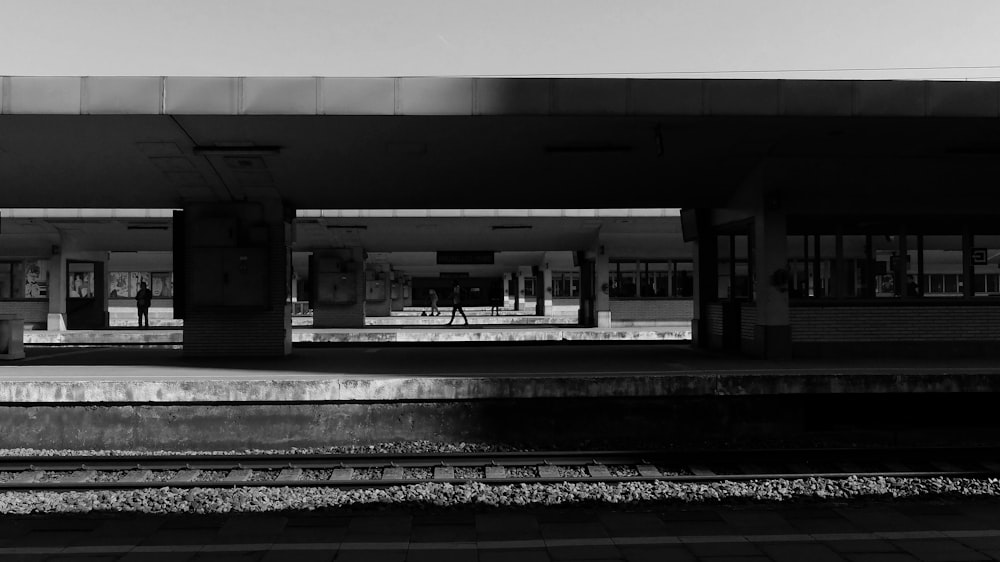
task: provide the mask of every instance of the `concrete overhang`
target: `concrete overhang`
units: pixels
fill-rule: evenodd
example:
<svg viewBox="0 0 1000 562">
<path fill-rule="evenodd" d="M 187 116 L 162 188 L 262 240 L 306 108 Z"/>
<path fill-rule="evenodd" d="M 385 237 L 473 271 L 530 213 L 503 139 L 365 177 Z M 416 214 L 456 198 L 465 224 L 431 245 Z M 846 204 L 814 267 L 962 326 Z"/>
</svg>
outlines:
<svg viewBox="0 0 1000 562">
<path fill-rule="evenodd" d="M 829 80 L 637 79 L 421 77 L 383 78 L 309 77 L 112 77 L 108 76 L 66 77 L 2 76 L 0 113 L 8 115 L 396 115 L 426 116 L 555 115 L 791 116 L 880 117 L 1000 117 L 1000 83 L 955 81 Z"/>
<path fill-rule="evenodd" d="M 24 77 L 0 78 L 0 208 L 179 208 L 187 202 L 280 199 L 294 209 L 485 209 L 723 207 L 752 181 L 782 190 L 788 208 L 811 206 L 832 212 L 854 212 L 861 206 L 924 209 L 979 209 L 1000 173 L 1000 85 L 992 82 L 508 78 Z"/>
</svg>

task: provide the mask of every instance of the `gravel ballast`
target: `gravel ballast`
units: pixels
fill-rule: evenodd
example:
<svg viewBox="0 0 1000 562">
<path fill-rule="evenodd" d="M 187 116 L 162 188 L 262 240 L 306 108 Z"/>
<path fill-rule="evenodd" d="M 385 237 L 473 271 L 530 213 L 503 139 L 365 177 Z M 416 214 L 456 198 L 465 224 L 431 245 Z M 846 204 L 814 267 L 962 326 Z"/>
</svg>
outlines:
<svg viewBox="0 0 1000 562">
<path fill-rule="evenodd" d="M 132 490 L 54 491 L 32 492 L 13 491 L 0 493 L 0 514 L 25 514 L 113 512 L 154 513 L 205 513 L 306 511 L 354 507 L 524 507 L 590 505 L 623 505 L 651 503 L 709 504 L 825 500 L 858 500 L 945 497 L 981 497 L 1000 496 L 1000 479 L 936 478 L 921 479 L 888 477 L 861 478 L 850 477 L 845 479 L 814 478 L 787 480 L 726 481 L 711 483 L 679 483 L 660 481 L 617 484 L 591 483 L 532 484 L 430 483 L 381 489 L 360 489 L 267 487 L 261 488 L 204 488 L 182 489 L 167 487 Z"/>
</svg>

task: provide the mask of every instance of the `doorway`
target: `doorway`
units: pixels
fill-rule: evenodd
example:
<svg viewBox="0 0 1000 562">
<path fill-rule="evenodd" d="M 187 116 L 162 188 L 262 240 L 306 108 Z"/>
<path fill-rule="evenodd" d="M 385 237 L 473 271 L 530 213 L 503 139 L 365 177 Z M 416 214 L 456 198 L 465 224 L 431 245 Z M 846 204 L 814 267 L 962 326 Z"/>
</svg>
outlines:
<svg viewBox="0 0 1000 562">
<path fill-rule="evenodd" d="M 66 317 L 68 329 L 73 330 L 101 329 L 106 328 L 104 272 L 104 263 L 97 261 L 67 261 Z"/>
</svg>

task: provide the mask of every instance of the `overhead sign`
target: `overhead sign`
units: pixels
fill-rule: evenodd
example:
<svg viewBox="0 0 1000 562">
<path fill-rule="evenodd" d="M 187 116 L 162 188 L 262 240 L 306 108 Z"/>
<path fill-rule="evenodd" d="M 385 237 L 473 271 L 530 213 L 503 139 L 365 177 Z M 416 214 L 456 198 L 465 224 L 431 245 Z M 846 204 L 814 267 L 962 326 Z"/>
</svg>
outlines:
<svg viewBox="0 0 1000 562">
<path fill-rule="evenodd" d="M 437 251 L 437 264 L 442 265 L 490 265 L 494 263 L 495 252 L 491 251 Z"/>
</svg>

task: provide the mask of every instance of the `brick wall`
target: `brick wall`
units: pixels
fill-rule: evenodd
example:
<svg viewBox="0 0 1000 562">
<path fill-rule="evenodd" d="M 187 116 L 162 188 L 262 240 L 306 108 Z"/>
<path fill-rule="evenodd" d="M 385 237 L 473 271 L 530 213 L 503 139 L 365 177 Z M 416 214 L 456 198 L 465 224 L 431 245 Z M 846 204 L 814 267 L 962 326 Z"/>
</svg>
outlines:
<svg viewBox="0 0 1000 562">
<path fill-rule="evenodd" d="M 755 329 L 757 321 L 757 308 L 755 304 L 743 304 L 740 311 L 741 321 L 740 332 L 741 330 L 741 338 L 745 340 L 753 340 L 756 338 Z"/>
<path fill-rule="evenodd" d="M 1000 306 L 889 306 L 793 307 L 790 311 L 792 335 L 792 342 L 812 343 L 839 342 L 918 341 L 928 342 L 937 341 L 1000 341 Z"/>
<path fill-rule="evenodd" d="M 611 315 L 613 321 L 690 321 L 693 317 L 693 300 L 689 299 L 649 300 L 638 299 L 628 300 L 621 300 L 611 299 L 610 304 Z"/>
<path fill-rule="evenodd" d="M 267 261 L 268 265 L 267 310 L 243 310 L 218 307 L 195 307 L 188 303 L 184 325 L 184 351 L 186 355 L 209 356 L 278 356 L 290 351 L 291 333 L 291 306 L 286 303 L 288 272 L 285 222 L 270 222 L 267 226 L 268 234 Z M 190 251 L 187 255 L 187 270 L 190 278 L 195 278 L 197 274 L 193 272 Z M 189 291 L 197 290 L 197 285 L 190 285 Z"/>
<path fill-rule="evenodd" d="M 26 326 L 37 327 L 44 329 L 47 323 L 47 316 L 49 308 L 49 304 L 47 300 L 5 300 L 0 303 L 0 313 L 7 314 L 15 314 L 22 318 Z"/>
</svg>

